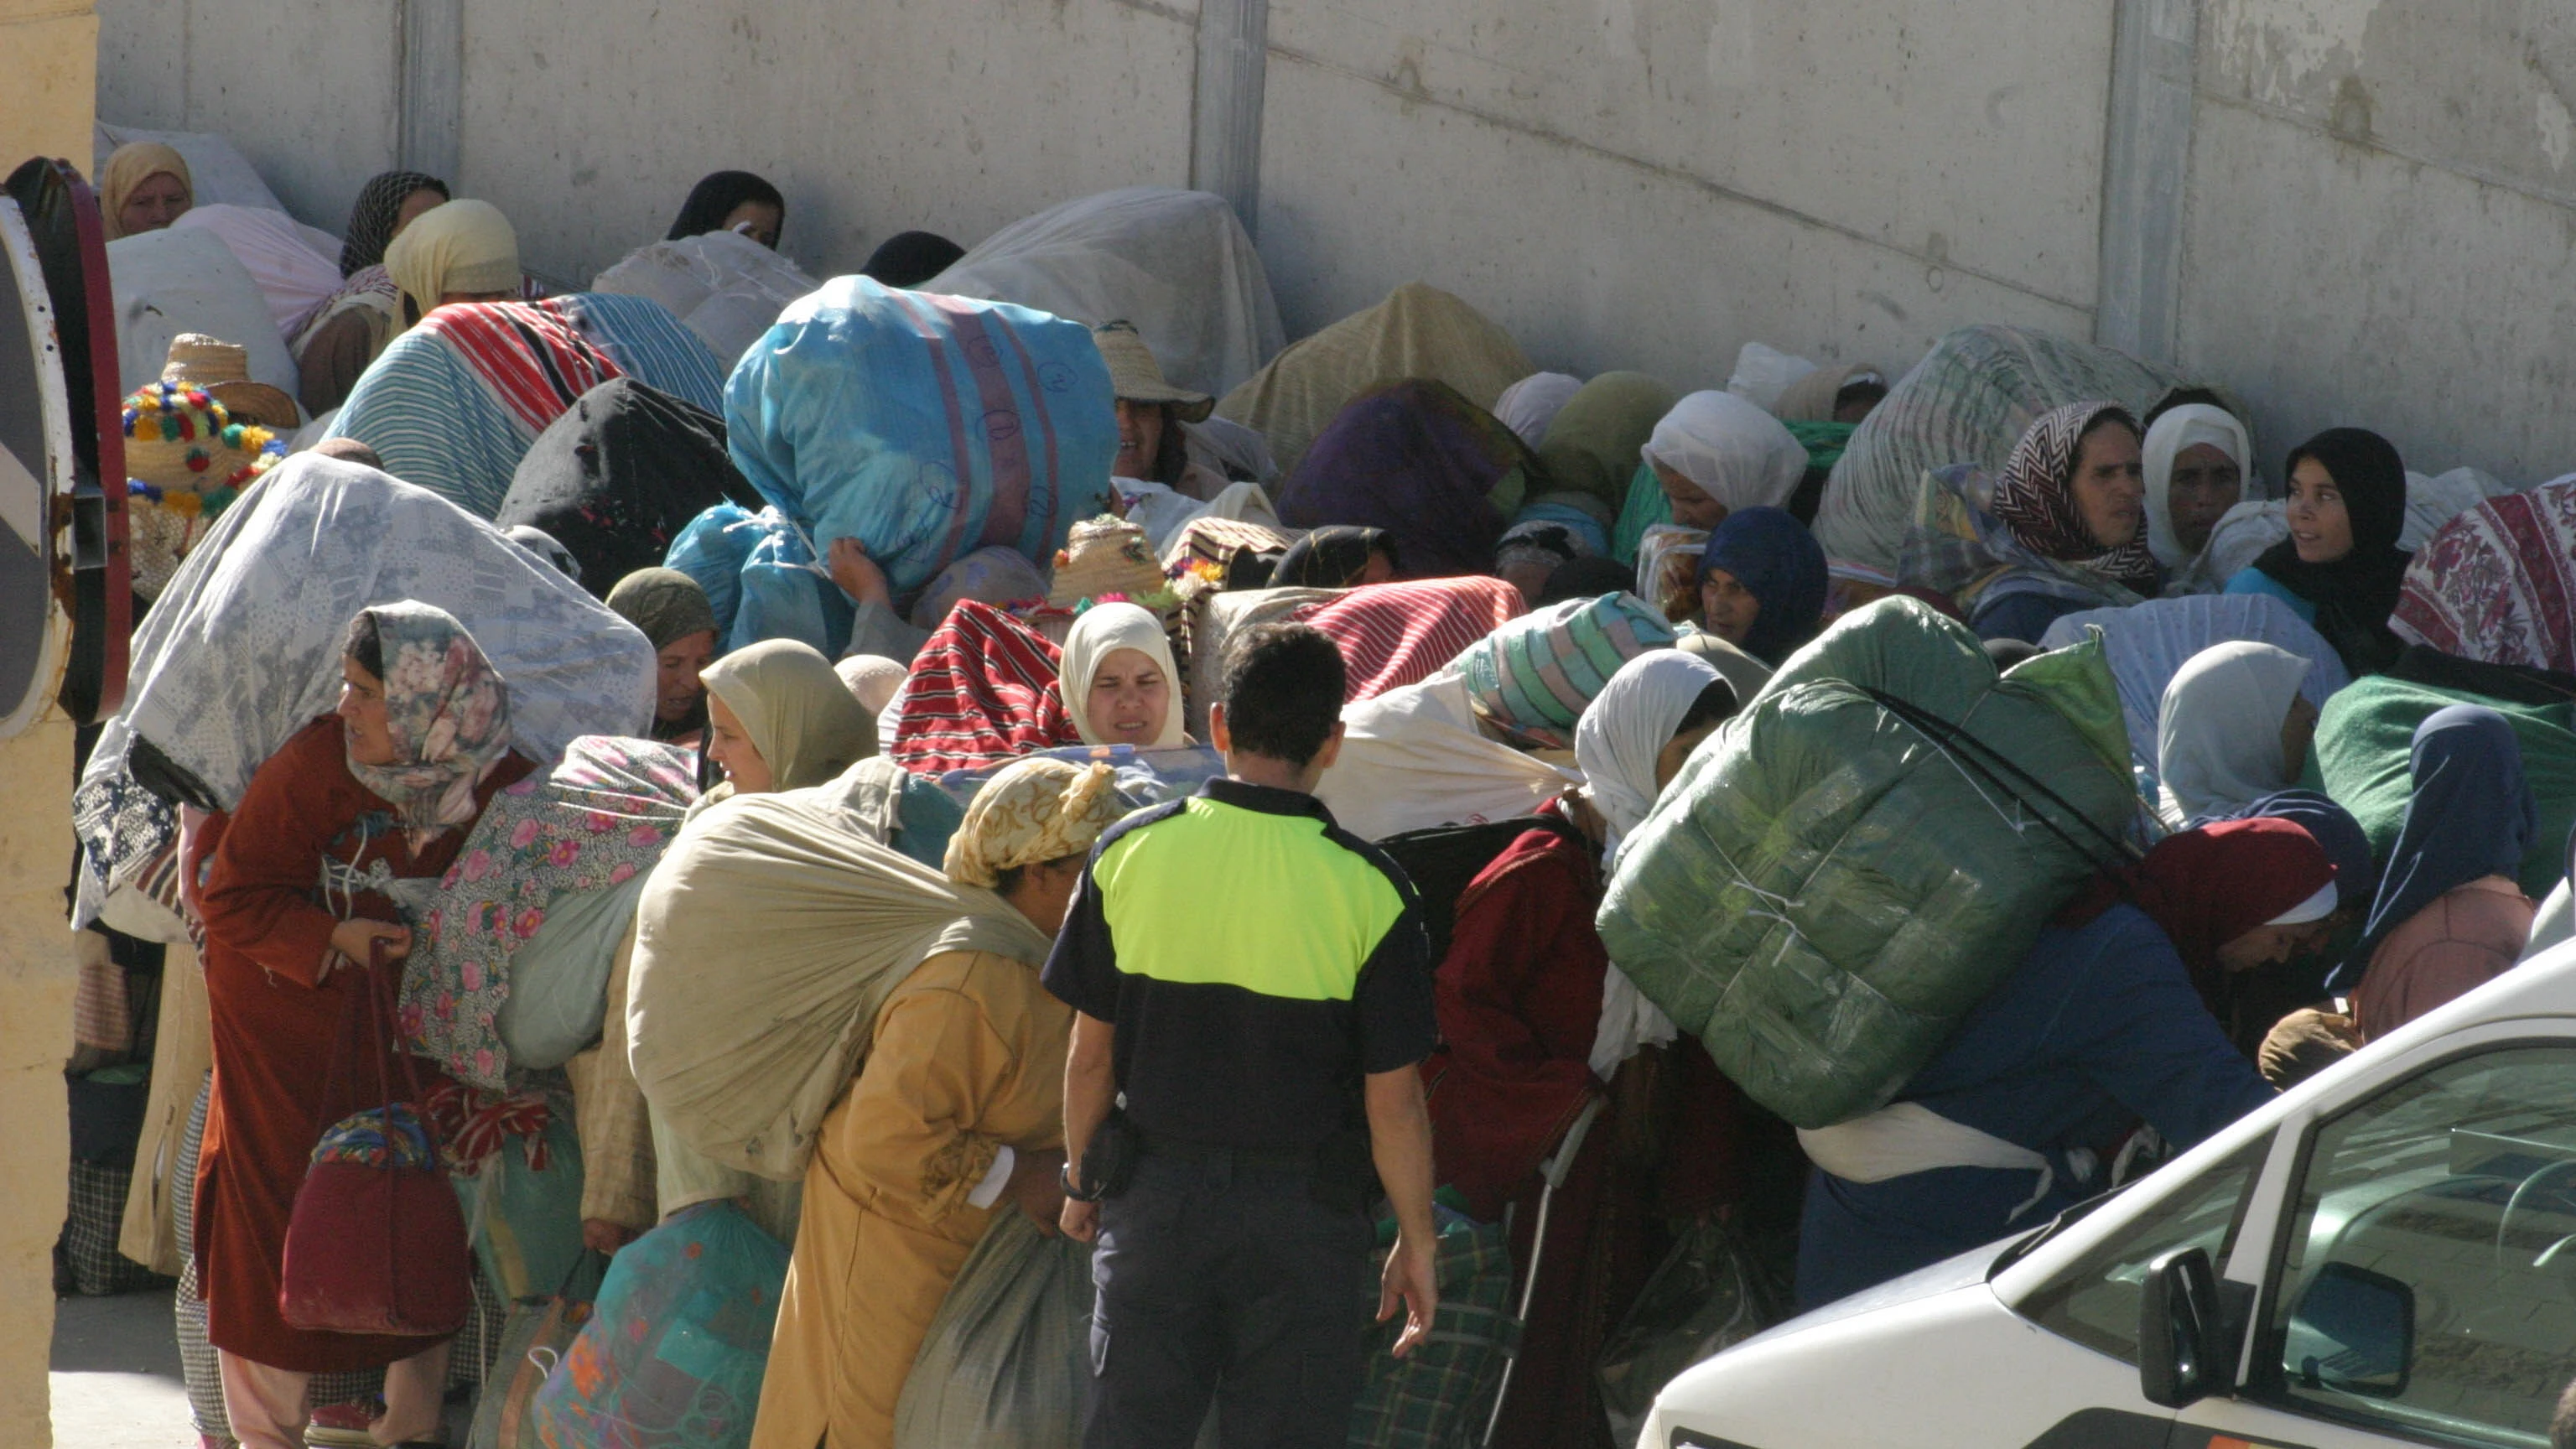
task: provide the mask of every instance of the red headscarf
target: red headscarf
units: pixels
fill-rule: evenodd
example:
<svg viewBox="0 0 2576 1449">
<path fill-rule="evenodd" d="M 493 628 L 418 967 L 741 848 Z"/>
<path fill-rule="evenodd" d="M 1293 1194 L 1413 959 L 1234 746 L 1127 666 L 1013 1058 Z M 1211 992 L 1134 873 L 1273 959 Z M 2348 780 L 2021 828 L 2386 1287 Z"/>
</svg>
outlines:
<svg viewBox="0 0 2576 1449">
<path fill-rule="evenodd" d="M 2221 946 L 2293 910 L 2335 879 L 2335 869 L 2323 846 L 2300 824 L 2283 818 L 2259 818 L 2210 824 L 2167 837 L 2120 880 L 2100 879 L 2060 915 L 2059 925 L 2081 926 L 2124 898 L 2162 927 L 2206 997 L 2224 978 L 2216 953 Z"/>
</svg>

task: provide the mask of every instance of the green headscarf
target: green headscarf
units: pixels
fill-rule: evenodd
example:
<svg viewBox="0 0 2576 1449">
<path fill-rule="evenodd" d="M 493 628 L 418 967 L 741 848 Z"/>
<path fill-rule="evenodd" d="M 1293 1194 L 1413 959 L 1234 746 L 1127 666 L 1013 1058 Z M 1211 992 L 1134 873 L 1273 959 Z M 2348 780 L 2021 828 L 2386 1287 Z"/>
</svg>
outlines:
<svg viewBox="0 0 2576 1449">
<path fill-rule="evenodd" d="M 666 566 L 637 570 L 618 582 L 606 599 L 607 606 L 644 633 L 657 653 L 689 635 L 719 629 L 712 607 L 702 587 L 691 576 Z"/>
<path fill-rule="evenodd" d="M 1630 478 L 1656 425 L 1676 404 L 1679 395 L 1662 381 L 1638 372 L 1610 372 L 1584 383 L 1555 415 L 1537 451 L 1554 488 L 1586 492 L 1614 511 L 1622 506 Z"/>
</svg>

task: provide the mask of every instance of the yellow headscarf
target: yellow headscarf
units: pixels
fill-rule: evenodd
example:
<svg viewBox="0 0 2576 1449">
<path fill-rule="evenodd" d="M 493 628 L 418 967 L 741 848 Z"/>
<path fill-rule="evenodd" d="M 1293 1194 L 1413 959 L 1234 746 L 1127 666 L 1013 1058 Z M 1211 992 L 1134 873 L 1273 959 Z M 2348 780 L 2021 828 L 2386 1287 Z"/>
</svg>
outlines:
<svg viewBox="0 0 2576 1449">
<path fill-rule="evenodd" d="M 447 294 L 516 292 L 523 279 L 514 229 L 498 208 L 479 200 L 451 200 L 425 212 L 399 234 L 387 248 L 383 260 L 391 279 L 425 317 Z"/>
<path fill-rule="evenodd" d="M 111 242 L 126 236 L 121 223 L 121 213 L 134 191 L 153 176 L 167 174 L 176 177 L 187 191 L 193 206 L 193 179 L 185 159 L 172 147 L 158 142 L 133 142 L 114 150 L 101 172 L 98 190 L 105 238 Z"/>
<path fill-rule="evenodd" d="M 1114 775 L 1105 763 L 1079 767 L 1058 758 L 1034 757 L 1015 761 L 994 775 L 977 793 L 947 848 L 944 871 L 956 884 L 996 888 L 1002 871 L 1088 852 L 1101 833 L 1127 813 L 1113 786 Z"/>
</svg>

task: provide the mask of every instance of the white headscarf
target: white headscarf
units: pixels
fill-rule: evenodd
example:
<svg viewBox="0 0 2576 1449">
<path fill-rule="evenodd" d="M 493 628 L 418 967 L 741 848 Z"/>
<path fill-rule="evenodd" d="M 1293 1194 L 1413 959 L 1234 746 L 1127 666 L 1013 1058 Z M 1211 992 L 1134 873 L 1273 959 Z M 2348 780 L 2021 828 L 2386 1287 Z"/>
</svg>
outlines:
<svg viewBox="0 0 2576 1449">
<path fill-rule="evenodd" d="M 1084 743 L 1096 745 L 1110 743 L 1088 718 L 1089 693 L 1101 664 L 1118 649 L 1134 649 L 1149 655 L 1169 683 L 1171 699 L 1159 735 L 1143 748 L 1164 749 L 1180 747 L 1184 737 L 1180 681 L 1163 627 L 1156 615 L 1130 602 L 1109 602 L 1092 605 L 1075 621 L 1061 653 L 1060 678 L 1064 703 Z"/>
<path fill-rule="evenodd" d="M 1675 649 L 1658 649 L 1630 659 L 1611 678 L 1576 724 L 1575 754 L 1586 779 L 1586 792 L 1609 826 L 1613 859 L 1626 837 L 1643 824 L 1659 793 L 1655 772 L 1656 759 L 1703 692 L 1723 676 L 1703 659 Z M 1603 1004 L 1589 1065 L 1603 1081 L 1643 1045 L 1669 1043 L 1678 1031 L 1614 963 L 1605 974 Z"/>
<path fill-rule="evenodd" d="M 2171 522 L 2168 499 L 2172 472 L 2178 455 L 2192 446 L 2207 444 L 2229 455 L 2245 478 L 2251 479 L 2251 446 L 2244 425 L 2224 409 L 2204 404 L 2189 404 L 2166 411 L 2147 432 L 2142 447 L 2142 466 L 2145 488 L 2149 548 L 2159 564 L 2170 572 L 2189 564 L 2194 554 L 2182 548 Z"/>
<path fill-rule="evenodd" d="M 2176 673 L 2162 696 L 2158 724 L 2158 767 L 2168 808 L 2182 820 L 2235 812 L 2294 784 L 2283 757 L 2280 731 L 2312 663 L 2308 659 L 2270 644 L 2235 640 L 2196 653 Z"/>
<path fill-rule="evenodd" d="M 1643 456 L 1685 478 L 1731 511 L 1754 506 L 1785 506 L 1805 476 L 1809 454 L 1781 422 L 1749 400 L 1721 391 L 1701 391 L 1684 396 L 1658 423 L 1643 450 Z"/>
<path fill-rule="evenodd" d="M 1496 401 L 1493 414 L 1533 449 L 1541 444 L 1556 414 L 1583 384 L 1581 379 L 1564 373 L 1542 372 L 1525 377 L 1506 388 Z"/>
</svg>

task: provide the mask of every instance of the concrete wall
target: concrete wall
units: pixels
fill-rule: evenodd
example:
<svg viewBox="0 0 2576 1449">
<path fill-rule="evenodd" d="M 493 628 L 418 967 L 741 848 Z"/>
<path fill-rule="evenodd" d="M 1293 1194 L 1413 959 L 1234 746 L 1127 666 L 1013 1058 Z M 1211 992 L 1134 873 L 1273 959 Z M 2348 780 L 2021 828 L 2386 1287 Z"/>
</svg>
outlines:
<svg viewBox="0 0 2576 1449">
<path fill-rule="evenodd" d="M 2576 226 L 2576 9 L 2548 0 L 2117 0 L 2038 6 L 2023 0 L 1378 0 L 1210 0 L 1210 25 L 1261 47 L 1258 165 L 1217 182 L 1246 199 L 1292 334 L 1313 328 L 1416 276 L 1457 291 L 1507 324 L 1542 365 L 1584 370 L 1640 365 L 1687 387 L 1720 383 L 1745 340 L 1901 369 L 1946 327 L 1986 319 L 2119 335 L 2210 375 L 2251 400 L 2267 458 L 2316 426 L 2366 421 L 2428 468 L 2472 462 L 2525 481 L 2576 463 L 2576 417 L 2562 406 L 2570 241 Z M 767 171 L 791 194 L 787 250 L 817 274 L 853 269 L 885 234 L 922 225 L 970 242 L 1011 218 L 1102 186 L 1190 180 L 1193 145 L 1237 91 L 1202 76 L 1197 0 L 729 0 L 683 7 L 624 0 L 105 0 L 104 114 L 125 121 L 228 130 L 306 218 L 334 226 L 363 177 L 396 159 L 404 112 L 441 99 L 406 81 L 398 35 L 444 13 L 462 36 L 448 86 L 457 182 L 512 212 L 534 269 L 577 281 L 659 231 L 696 174 L 727 164 Z M 2135 105 L 2137 73 L 2171 83 Z"/>
</svg>

